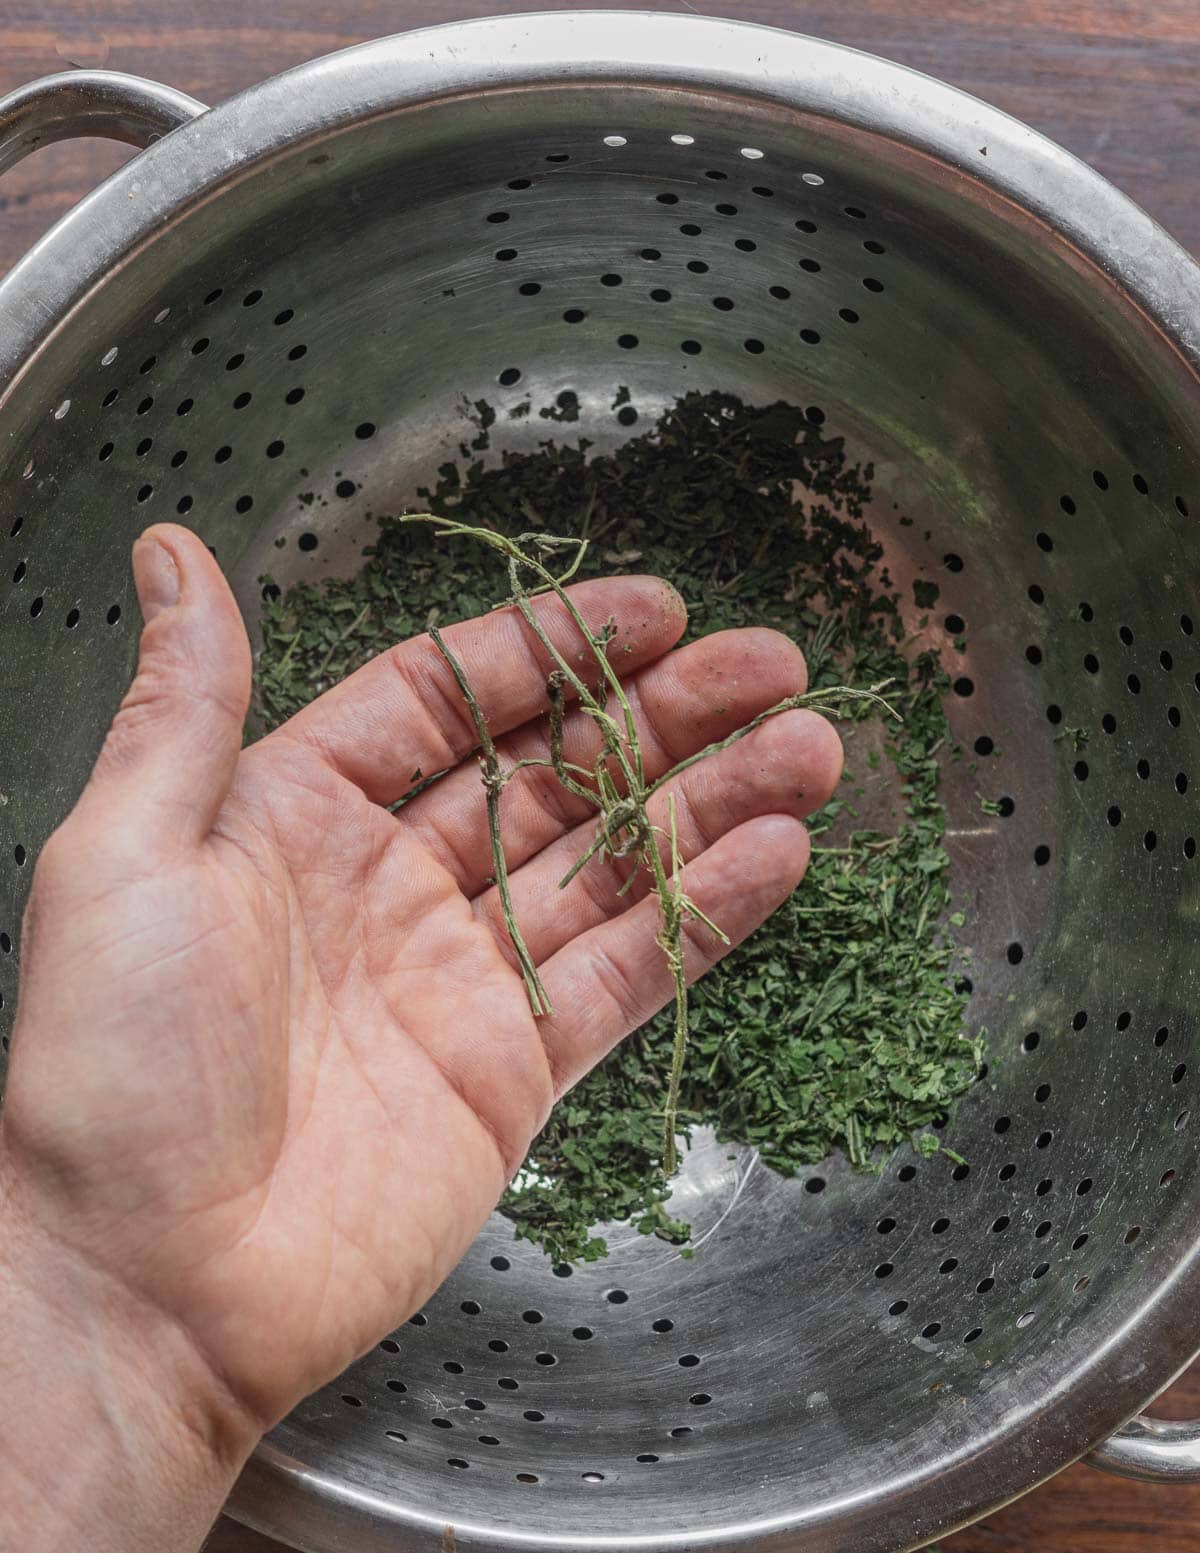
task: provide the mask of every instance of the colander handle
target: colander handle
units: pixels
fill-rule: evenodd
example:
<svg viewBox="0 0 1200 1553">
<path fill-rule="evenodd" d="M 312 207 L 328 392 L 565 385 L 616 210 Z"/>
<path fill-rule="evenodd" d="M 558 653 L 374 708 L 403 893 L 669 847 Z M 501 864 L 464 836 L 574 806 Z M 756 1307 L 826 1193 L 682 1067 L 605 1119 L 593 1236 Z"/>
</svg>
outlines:
<svg viewBox="0 0 1200 1553">
<path fill-rule="evenodd" d="M 1091 1453 L 1087 1459 L 1090 1464 L 1112 1474 L 1147 1482 L 1183 1484 L 1200 1482 L 1200 1421 L 1179 1422 L 1137 1416 Z"/>
<path fill-rule="evenodd" d="M 0 174 L 43 145 L 76 137 L 110 138 L 142 148 L 205 111 L 205 105 L 170 87 L 119 72 L 96 70 L 79 70 L 59 73 L 37 80 L 0 98 Z"/>
</svg>

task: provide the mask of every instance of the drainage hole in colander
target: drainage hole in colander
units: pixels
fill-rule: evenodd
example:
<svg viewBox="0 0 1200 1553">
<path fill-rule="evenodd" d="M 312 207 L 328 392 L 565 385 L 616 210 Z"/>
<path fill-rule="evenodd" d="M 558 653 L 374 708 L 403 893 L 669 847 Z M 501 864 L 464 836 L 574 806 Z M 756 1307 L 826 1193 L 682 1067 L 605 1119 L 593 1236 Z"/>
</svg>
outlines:
<svg viewBox="0 0 1200 1553">
<path fill-rule="evenodd" d="M 705 1406 L 712 1402 L 712 1398 L 710 1394 L 703 1392 L 698 1392 L 693 1394 L 689 1398 L 689 1404 L 696 1406 Z"/>
<path fill-rule="evenodd" d="M 109 625 L 115 625 L 120 621 L 121 615 L 121 607 L 117 604 L 112 604 L 106 614 L 106 620 Z"/>
<path fill-rule="evenodd" d="M 594 1335 L 592 1329 L 580 1326 L 573 1329 L 572 1333 L 572 1337 L 580 1341 L 589 1341 Z"/>
<path fill-rule="evenodd" d="M 515 1475 L 517 1481 L 524 1484 L 536 1484 L 540 1481 L 536 1474 L 528 1472 L 522 1472 Z"/>
<path fill-rule="evenodd" d="M 1039 1133 L 1035 1141 L 1035 1146 L 1039 1149 L 1045 1149 L 1049 1147 L 1053 1140 L 1053 1133 L 1047 1130 Z"/>
<path fill-rule="evenodd" d="M 1141 1227 L 1136 1225 L 1130 1227 L 1125 1234 L 1123 1238 L 1123 1243 L 1127 1246 L 1134 1244 L 1139 1238 L 1142 1232 Z"/>
<path fill-rule="evenodd" d="M 506 1353 L 510 1347 L 504 1339 L 491 1339 L 488 1343 L 488 1347 L 490 1351 L 501 1354 Z"/>
<path fill-rule="evenodd" d="M 811 1177 L 805 1181 L 805 1189 L 809 1194 L 816 1195 L 822 1193 L 826 1187 L 826 1181 L 821 1177 Z M 900 1179 L 911 1179 L 904 1176 L 903 1169 L 900 1173 Z"/>
<path fill-rule="evenodd" d="M 447 1458 L 447 1464 L 452 1467 L 459 1469 L 468 1469 L 469 1463 L 464 1459 L 456 1457 Z"/>
<path fill-rule="evenodd" d="M 440 1416 L 435 1416 L 429 1420 L 432 1426 L 441 1429 L 448 1430 L 454 1427 L 450 1419 Z"/>
<path fill-rule="evenodd" d="M 1004 1182 L 1012 1179 L 1017 1174 L 1017 1166 L 1013 1163 L 1009 1162 L 1002 1166 L 998 1172 L 998 1179 Z"/>
<path fill-rule="evenodd" d="M 363 1406 L 362 1399 L 352 1394 L 341 1394 L 341 1400 L 345 1405 L 355 1408 L 359 1408 Z"/>
<path fill-rule="evenodd" d="M 1036 1031 L 1031 1031 L 1024 1038 L 1022 1042 L 1022 1050 L 1029 1054 L 1035 1051 L 1040 1044 L 1040 1033 Z"/>
<path fill-rule="evenodd" d="M 936 1337 L 942 1331 L 942 1323 L 935 1321 L 929 1323 L 922 1329 L 921 1334 L 922 1338 L 930 1340 Z"/>
<path fill-rule="evenodd" d="M 507 1391 L 515 1391 L 520 1389 L 519 1382 L 515 1379 L 511 1377 L 500 1377 L 497 1382 L 498 1387 Z"/>
<path fill-rule="evenodd" d="M 384 1338 L 378 1345 L 383 1351 L 392 1354 L 398 1354 L 400 1351 L 400 1345 L 392 1338 Z"/>
<path fill-rule="evenodd" d="M 479 1443 L 489 1446 L 494 1446 L 499 1445 L 500 1441 L 498 1437 L 489 1434 L 477 1436 Z"/>
<path fill-rule="evenodd" d="M 995 1287 L 996 1279 L 991 1276 L 987 1276 L 980 1281 L 976 1287 L 976 1293 L 982 1295 L 991 1292 Z"/>
<path fill-rule="evenodd" d="M 1189 1110 L 1183 1110 L 1176 1118 L 1174 1122 L 1174 1130 L 1178 1132 L 1187 1127 L 1190 1121 L 1191 1114 Z"/>
<path fill-rule="evenodd" d="M 909 1308 L 907 1300 L 900 1299 L 893 1302 L 889 1307 L 889 1314 L 892 1316 L 900 1316 Z"/>
<path fill-rule="evenodd" d="M 454 1375 L 460 1375 L 464 1373 L 464 1366 L 457 1361 L 449 1360 L 443 1362 L 442 1368 L 448 1373 Z"/>
<path fill-rule="evenodd" d="M 404 1382 L 398 1379 L 389 1379 L 385 1382 L 387 1389 L 396 1394 L 406 1394 L 408 1388 Z"/>
<path fill-rule="evenodd" d="M 1046 1178 L 1037 1183 L 1035 1190 L 1035 1195 L 1039 1197 L 1043 1197 L 1049 1194 L 1053 1188 L 1053 1180 Z"/>
<path fill-rule="evenodd" d="M 1173 1169 L 1168 1169 L 1161 1175 L 1159 1183 L 1160 1187 L 1168 1187 L 1176 1178 L 1177 1172 Z"/>
</svg>

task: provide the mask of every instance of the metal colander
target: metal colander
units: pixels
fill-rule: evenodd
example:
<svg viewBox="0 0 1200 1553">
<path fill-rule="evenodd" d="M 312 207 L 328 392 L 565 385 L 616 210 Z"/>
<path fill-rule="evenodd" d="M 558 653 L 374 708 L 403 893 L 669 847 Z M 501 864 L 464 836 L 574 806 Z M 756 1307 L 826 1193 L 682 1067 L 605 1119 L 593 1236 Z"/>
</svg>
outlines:
<svg viewBox="0 0 1200 1553">
<path fill-rule="evenodd" d="M 431 1548 L 892 1550 L 913 1547 L 1020 1492 L 1105 1438 L 1183 1366 L 1197 1345 L 1200 1031 L 1196 1010 L 1200 756 L 1200 276 L 1182 250 L 1100 178 L 1020 125 L 950 89 L 872 58 L 783 33 L 691 18 L 590 14 L 478 22 L 371 44 L 285 74 L 174 130 L 67 216 L 0 288 L 0 663 L 0 993 L 12 1019 L 22 903 L 37 850 L 77 794 L 134 663 L 138 621 L 127 568 L 130 541 L 150 520 L 181 517 L 213 545 L 253 622 L 264 572 L 281 583 L 355 568 L 374 513 L 398 510 L 474 433 L 463 405 L 495 406 L 491 456 L 562 431 L 535 411 L 576 395 L 579 434 L 610 448 L 693 388 L 816 406 L 876 472 L 872 520 L 904 598 L 918 574 L 942 587 L 929 635 L 953 673 L 950 720 L 967 756 L 947 769 L 954 890 L 973 927 L 972 1023 L 990 1031 L 990 1068 L 946 1134 L 967 1166 L 897 1154 L 878 1176 L 854 1175 L 840 1158 L 787 1182 L 744 1151 L 698 1141 L 674 1202 L 702 1247 L 690 1264 L 665 1244 L 617 1228 L 607 1262 L 557 1270 L 496 1218 L 428 1307 L 275 1429 L 247 1470 L 234 1501 L 242 1520 L 315 1553 Z M 40 84 L 0 105 L 0 159 L 85 129 L 145 140 L 201 110 L 178 95 L 119 77 L 80 75 Z M 1103 1449 L 1108 1465 L 1149 1476 L 1196 1472 L 1196 1429 L 1139 1422 Z"/>
</svg>

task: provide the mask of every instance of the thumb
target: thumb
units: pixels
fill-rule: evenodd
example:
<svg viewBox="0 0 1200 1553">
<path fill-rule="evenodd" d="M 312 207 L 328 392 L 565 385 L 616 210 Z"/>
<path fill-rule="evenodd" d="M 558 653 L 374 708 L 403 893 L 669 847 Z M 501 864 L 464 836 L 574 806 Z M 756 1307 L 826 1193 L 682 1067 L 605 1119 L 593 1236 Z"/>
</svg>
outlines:
<svg viewBox="0 0 1200 1553">
<path fill-rule="evenodd" d="M 231 784 L 242 743 L 244 722 L 250 698 L 251 656 L 245 625 L 227 582 L 204 543 L 186 528 L 163 524 L 149 528 L 134 544 L 132 555 L 134 579 L 144 621 L 136 676 L 112 724 L 84 798 L 85 805 L 102 804 L 111 820 L 127 819 L 145 842 L 159 838 L 198 842 L 207 834 Z"/>
</svg>

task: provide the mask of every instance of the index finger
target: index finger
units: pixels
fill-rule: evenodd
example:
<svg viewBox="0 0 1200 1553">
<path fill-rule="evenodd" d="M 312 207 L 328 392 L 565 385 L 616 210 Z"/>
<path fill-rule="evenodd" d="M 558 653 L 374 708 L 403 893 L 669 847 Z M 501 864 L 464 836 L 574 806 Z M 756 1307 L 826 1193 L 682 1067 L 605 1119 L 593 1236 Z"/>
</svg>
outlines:
<svg viewBox="0 0 1200 1553">
<path fill-rule="evenodd" d="M 275 735 L 303 741 L 375 803 L 390 804 L 420 779 L 460 762 L 478 743 L 474 725 L 449 666 L 426 633 L 380 654 L 292 718 Z M 446 628 L 442 636 L 462 668 L 495 737 L 511 730 L 548 709 L 547 680 L 554 663 L 514 606 Z M 679 594 L 662 579 L 642 575 L 591 580 L 572 585 L 567 592 L 593 634 L 611 617 L 617 626 L 608 654 L 622 676 L 661 655 L 676 643 L 686 627 L 686 608 Z M 588 679 L 594 655 L 558 597 L 550 593 L 532 600 L 534 612 L 554 647 Z"/>
</svg>

